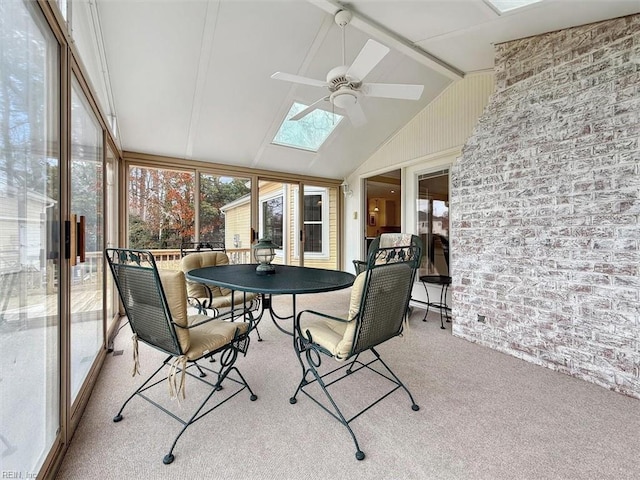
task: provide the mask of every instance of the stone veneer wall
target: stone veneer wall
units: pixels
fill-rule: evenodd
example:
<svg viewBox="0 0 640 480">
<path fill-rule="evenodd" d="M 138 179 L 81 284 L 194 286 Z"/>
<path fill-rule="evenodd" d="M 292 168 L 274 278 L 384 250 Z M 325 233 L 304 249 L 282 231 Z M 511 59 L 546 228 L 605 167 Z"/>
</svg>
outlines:
<svg viewBox="0 0 640 480">
<path fill-rule="evenodd" d="M 454 335 L 639 398 L 640 387 L 640 14 L 500 44 L 496 53 L 496 89 L 452 173 L 451 208 Z M 486 317 L 485 323 L 478 322 L 478 314 Z"/>
</svg>

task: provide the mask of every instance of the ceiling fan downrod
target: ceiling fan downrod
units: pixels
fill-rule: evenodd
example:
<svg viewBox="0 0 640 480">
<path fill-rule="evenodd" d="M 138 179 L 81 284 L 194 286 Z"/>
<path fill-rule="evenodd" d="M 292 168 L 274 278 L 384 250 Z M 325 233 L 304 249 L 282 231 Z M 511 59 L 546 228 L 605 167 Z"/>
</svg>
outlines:
<svg viewBox="0 0 640 480">
<path fill-rule="evenodd" d="M 346 65 L 346 59 L 345 36 L 345 26 L 349 24 L 352 18 L 352 12 L 345 10 L 340 10 L 335 14 L 334 19 L 335 23 L 341 28 L 342 40 L 342 61 L 341 65 Z"/>
</svg>

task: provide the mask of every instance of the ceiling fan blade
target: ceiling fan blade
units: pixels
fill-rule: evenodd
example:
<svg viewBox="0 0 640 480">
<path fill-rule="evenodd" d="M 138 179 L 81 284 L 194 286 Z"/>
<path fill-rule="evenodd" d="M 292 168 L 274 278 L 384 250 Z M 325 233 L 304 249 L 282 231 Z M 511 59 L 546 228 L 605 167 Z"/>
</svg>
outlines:
<svg viewBox="0 0 640 480">
<path fill-rule="evenodd" d="M 328 101 L 329 97 L 323 97 L 310 105 L 296 114 L 287 120 L 290 120 L 295 121 L 299 120 L 318 108 L 320 104 L 324 101 Z"/>
<path fill-rule="evenodd" d="M 417 100 L 421 97 L 424 87 L 423 85 L 397 84 L 366 83 L 361 86 L 360 91 L 365 95 L 371 97 L 376 97 L 411 100 Z"/>
<path fill-rule="evenodd" d="M 355 103 L 346 109 L 346 113 L 350 121 L 354 127 L 359 127 L 367 123 L 366 117 L 360 103 Z"/>
<path fill-rule="evenodd" d="M 346 76 L 352 78 L 362 81 L 367 74 L 384 58 L 389 51 L 389 48 L 371 39 L 369 39 L 346 72 Z"/>
<path fill-rule="evenodd" d="M 273 79 L 283 80 L 295 83 L 314 86 L 321 87 L 326 87 L 328 86 L 327 82 L 319 80 L 288 73 L 280 72 L 276 72 L 270 77 Z"/>
</svg>

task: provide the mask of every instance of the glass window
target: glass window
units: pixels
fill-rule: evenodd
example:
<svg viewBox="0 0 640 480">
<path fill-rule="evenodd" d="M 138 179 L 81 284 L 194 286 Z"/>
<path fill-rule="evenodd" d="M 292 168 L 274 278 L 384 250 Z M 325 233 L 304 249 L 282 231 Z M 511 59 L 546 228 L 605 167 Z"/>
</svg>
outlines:
<svg viewBox="0 0 640 480">
<path fill-rule="evenodd" d="M 5 474 L 36 475 L 54 443 L 60 426 L 59 287 L 59 224 L 60 220 L 59 157 L 59 68 L 58 45 L 35 2 L 1 1 L 0 7 L 0 352 L 1 385 L 0 390 L 0 470 Z"/>
<path fill-rule="evenodd" d="M 418 207 L 417 230 L 422 240 L 425 251 L 422 261 L 421 269 L 430 274 L 449 275 L 449 176 L 448 171 L 440 171 L 418 176 L 418 196 L 417 203 Z"/>
<path fill-rule="evenodd" d="M 71 228 L 75 228 L 74 217 L 77 221 L 79 235 L 84 236 L 84 250 L 80 239 L 77 243 L 77 258 L 72 258 L 70 274 L 71 278 L 70 302 L 71 312 L 71 401 L 73 403 L 83 384 L 103 343 L 104 324 L 103 295 L 104 240 L 103 197 L 103 132 L 91 108 L 78 83 L 74 77 L 72 84 L 71 107 L 71 152 L 70 177 L 70 198 Z"/>
<path fill-rule="evenodd" d="M 316 152 L 343 118 L 343 116 L 320 109 L 315 110 L 298 120 L 288 120 L 293 116 L 307 107 L 306 105 L 294 102 L 280 127 L 273 141 L 274 144 L 299 148 Z"/>
<path fill-rule="evenodd" d="M 323 253 L 323 195 L 319 193 L 304 194 L 304 213 L 303 217 L 304 227 L 304 253 Z"/>
<path fill-rule="evenodd" d="M 212 242 L 223 245 L 231 263 L 251 263 L 251 181 L 246 178 L 238 178 L 208 174 L 200 174 L 199 236 L 197 241 Z"/>
<path fill-rule="evenodd" d="M 281 195 L 262 201 L 262 217 L 261 236 L 264 238 L 270 238 L 274 244 L 281 247 L 283 246 L 284 232 L 284 223 L 283 196 Z"/>
<path fill-rule="evenodd" d="M 129 244 L 130 248 L 151 249 L 180 249 L 182 242 L 188 242 L 193 240 L 195 232 L 194 190 L 195 176 L 193 172 L 177 171 L 164 169 L 148 168 L 132 166 L 129 170 L 129 198 L 128 202 L 129 210 Z"/>
<path fill-rule="evenodd" d="M 340 191 L 334 187 L 304 185 L 303 208 L 301 219 L 297 216 L 298 209 L 294 206 L 293 211 L 295 231 L 303 230 L 304 265 L 317 268 L 334 269 L 338 268 L 337 260 L 338 256 L 336 235 L 337 229 L 337 198 Z M 296 242 L 295 249 L 295 258 L 300 257 L 300 248 Z M 295 189 L 294 193 L 297 198 L 298 189 Z M 302 229 L 297 227 L 302 223 Z"/>
</svg>

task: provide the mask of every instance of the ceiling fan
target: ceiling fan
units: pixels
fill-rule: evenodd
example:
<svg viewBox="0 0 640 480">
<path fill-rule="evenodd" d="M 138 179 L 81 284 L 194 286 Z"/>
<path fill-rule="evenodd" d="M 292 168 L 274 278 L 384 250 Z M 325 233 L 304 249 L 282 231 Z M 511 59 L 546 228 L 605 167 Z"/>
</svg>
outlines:
<svg viewBox="0 0 640 480">
<path fill-rule="evenodd" d="M 371 39 L 368 40 L 351 65 L 345 65 L 345 33 L 344 28 L 352 20 L 352 13 L 346 10 L 340 10 L 334 15 L 335 22 L 342 28 L 342 65 L 333 68 L 328 73 L 325 81 L 282 72 L 275 72 L 270 78 L 301 84 L 327 88 L 329 93 L 293 116 L 288 120 L 299 120 L 319 107 L 323 102 L 328 101 L 334 106 L 345 111 L 351 122 L 356 127 L 365 124 L 367 120 L 361 105 L 361 98 L 366 97 L 375 97 L 412 100 L 417 100 L 421 97 L 424 85 L 366 83 L 362 81 L 370 72 L 385 56 L 389 52 L 389 48 Z"/>
</svg>

